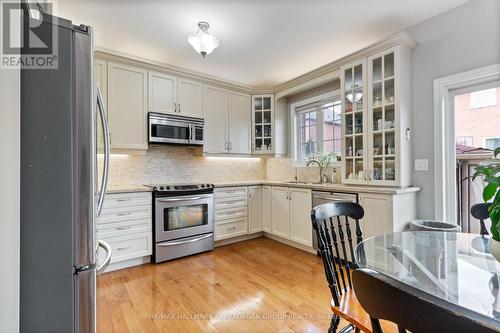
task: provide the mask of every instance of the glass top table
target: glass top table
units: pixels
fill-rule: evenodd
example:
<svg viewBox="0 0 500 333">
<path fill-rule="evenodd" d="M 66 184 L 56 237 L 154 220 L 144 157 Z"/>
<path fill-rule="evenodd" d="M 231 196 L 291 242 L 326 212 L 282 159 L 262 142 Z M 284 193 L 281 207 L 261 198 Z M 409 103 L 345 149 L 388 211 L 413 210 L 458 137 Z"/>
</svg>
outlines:
<svg viewBox="0 0 500 333">
<path fill-rule="evenodd" d="M 461 233 L 441 232 L 419 232 L 402 232 L 377 236 L 366 239 L 357 246 L 355 252 L 357 262 L 360 267 L 367 268 L 396 280 L 406 291 L 416 289 L 473 312 L 483 318 L 486 323 L 500 326 L 500 294 L 499 290 L 500 272 L 500 264 L 489 254 L 488 247 L 489 238 L 478 235 Z"/>
</svg>

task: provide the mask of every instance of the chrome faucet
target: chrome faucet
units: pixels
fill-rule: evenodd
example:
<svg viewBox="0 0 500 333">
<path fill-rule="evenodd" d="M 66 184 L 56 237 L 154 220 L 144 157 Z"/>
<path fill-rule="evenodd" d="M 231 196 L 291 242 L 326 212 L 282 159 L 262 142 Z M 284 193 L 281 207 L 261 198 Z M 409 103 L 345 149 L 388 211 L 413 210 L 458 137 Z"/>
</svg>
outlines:
<svg viewBox="0 0 500 333">
<path fill-rule="evenodd" d="M 306 166 L 309 167 L 310 164 L 317 164 L 319 168 L 319 183 L 322 183 L 323 181 L 323 167 L 321 163 L 318 159 L 311 159 L 307 162 Z"/>
</svg>

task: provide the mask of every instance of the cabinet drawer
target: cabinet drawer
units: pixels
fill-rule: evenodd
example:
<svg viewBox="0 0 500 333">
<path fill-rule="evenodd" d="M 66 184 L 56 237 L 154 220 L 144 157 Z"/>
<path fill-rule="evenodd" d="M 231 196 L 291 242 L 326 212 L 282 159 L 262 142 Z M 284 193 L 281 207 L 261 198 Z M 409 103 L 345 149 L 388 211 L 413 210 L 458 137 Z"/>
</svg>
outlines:
<svg viewBox="0 0 500 333">
<path fill-rule="evenodd" d="M 135 234 L 126 236 L 118 237 L 104 238 L 103 240 L 107 242 L 111 246 L 112 250 L 111 263 L 137 258 L 153 254 L 152 253 L 152 232 L 144 232 L 146 233 Z M 100 261 L 99 262 L 103 260 L 103 253 L 99 251 L 98 257 Z"/>
<path fill-rule="evenodd" d="M 108 208 L 125 207 L 135 206 L 152 205 L 151 193 L 147 192 L 134 192 L 131 193 L 107 194 L 104 201 L 103 206 L 103 210 Z"/>
<path fill-rule="evenodd" d="M 144 219 L 150 219 L 152 215 L 152 208 L 151 204 L 146 206 L 123 207 L 111 208 L 102 211 L 97 223 L 100 224 L 125 221 Z"/>
<path fill-rule="evenodd" d="M 220 209 L 215 211 L 214 214 L 214 220 L 216 221 L 225 219 L 246 217 L 247 215 L 247 207 L 245 206 L 243 207 L 236 208 Z"/>
<path fill-rule="evenodd" d="M 215 199 L 215 210 L 230 208 L 239 207 L 243 207 L 247 206 L 247 198 L 248 197 L 245 196 L 241 197 L 229 197 L 219 198 Z"/>
<path fill-rule="evenodd" d="M 104 238 L 120 236 L 145 232 L 152 230 L 152 223 L 151 219 L 146 219 L 142 220 L 135 220 L 119 222 L 101 224 L 97 224 L 97 234 L 99 239 L 104 239 Z"/>
<path fill-rule="evenodd" d="M 214 230 L 214 239 L 219 240 L 238 236 L 247 234 L 247 223 L 246 219 L 234 219 L 227 223 L 215 225 Z"/>
<path fill-rule="evenodd" d="M 217 198 L 232 197 L 246 197 L 247 195 L 247 188 L 245 187 L 228 187 L 230 188 L 215 189 L 214 194 L 214 196 L 217 200 Z"/>
</svg>

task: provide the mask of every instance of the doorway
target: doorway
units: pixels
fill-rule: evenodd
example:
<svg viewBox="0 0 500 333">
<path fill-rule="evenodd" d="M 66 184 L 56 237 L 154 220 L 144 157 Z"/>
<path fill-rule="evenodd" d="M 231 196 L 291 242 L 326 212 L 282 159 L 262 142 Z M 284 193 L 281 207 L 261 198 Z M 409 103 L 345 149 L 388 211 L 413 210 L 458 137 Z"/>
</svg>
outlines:
<svg viewBox="0 0 500 333">
<path fill-rule="evenodd" d="M 498 120 L 488 119 L 493 115 L 491 107 L 496 108 L 493 104 L 498 106 L 500 97 L 500 63 L 474 70 L 434 80 L 434 171 L 435 195 L 434 199 L 435 219 L 461 225 L 465 232 L 474 232 L 475 224 L 469 215 L 469 207 L 477 200 L 478 196 L 472 192 L 481 193 L 482 183 L 469 184 L 464 179 L 473 172 L 473 167 L 491 155 L 489 147 L 498 145 L 498 138 L 495 130 L 485 127 L 479 132 L 487 134 L 475 134 L 475 127 L 482 127 L 478 123 L 487 122 L 498 124 Z M 457 161 L 468 160 L 467 164 L 459 167 Z M 463 114 L 455 109 L 455 105 L 459 109 L 464 109 Z M 457 151 L 457 143 L 463 150 Z M 466 147 L 471 144 L 470 150 Z"/>
<path fill-rule="evenodd" d="M 474 174 L 476 167 L 486 160 L 492 158 L 494 149 L 500 146 L 500 82 L 491 82 L 484 84 L 476 85 L 453 91 L 453 108 L 455 120 L 455 142 L 456 156 L 455 160 L 456 170 L 456 184 L 457 222 L 462 228 L 463 232 L 480 233 L 480 222 L 471 216 L 470 211 L 472 205 L 483 202 L 482 191 L 485 185 L 481 178 L 473 180 L 468 178 Z M 487 230 L 489 228 L 490 220 L 486 221 Z"/>
</svg>

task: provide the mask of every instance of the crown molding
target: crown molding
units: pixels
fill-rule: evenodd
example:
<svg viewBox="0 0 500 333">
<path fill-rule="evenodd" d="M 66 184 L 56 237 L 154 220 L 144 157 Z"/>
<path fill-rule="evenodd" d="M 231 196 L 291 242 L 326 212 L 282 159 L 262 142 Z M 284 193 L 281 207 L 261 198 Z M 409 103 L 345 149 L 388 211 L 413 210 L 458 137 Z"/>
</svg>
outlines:
<svg viewBox="0 0 500 333">
<path fill-rule="evenodd" d="M 361 49 L 348 55 L 276 86 L 266 87 L 252 86 L 224 79 L 179 67 L 162 62 L 144 58 L 126 53 L 97 46 L 94 51 L 97 57 L 109 60 L 114 60 L 135 65 L 139 64 L 148 69 L 164 72 L 189 78 L 231 89 L 253 94 L 268 94 L 273 93 L 283 97 L 303 91 L 306 89 L 315 87 L 333 80 L 340 76 L 340 71 L 341 66 L 360 58 L 368 56 L 399 44 L 403 44 L 412 49 L 416 48 L 416 43 L 405 31 L 401 31 L 378 41 L 367 47 Z"/>
</svg>

